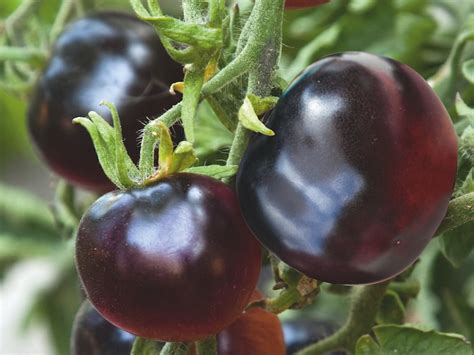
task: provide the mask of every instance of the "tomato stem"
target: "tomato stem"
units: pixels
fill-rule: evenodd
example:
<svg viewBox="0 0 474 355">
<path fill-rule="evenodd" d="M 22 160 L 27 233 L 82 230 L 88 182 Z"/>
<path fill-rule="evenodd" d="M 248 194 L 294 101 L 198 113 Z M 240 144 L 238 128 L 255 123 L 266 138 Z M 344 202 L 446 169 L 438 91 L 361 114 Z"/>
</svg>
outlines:
<svg viewBox="0 0 474 355">
<path fill-rule="evenodd" d="M 50 34 L 50 42 L 53 43 L 62 31 L 64 27 L 71 15 L 74 10 L 77 11 L 77 7 L 76 0 L 63 0 L 59 9 L 56 17 L 52 26 Z"/>
<path fill-rule="evenodd" d="M 375 323 L 375 318 L 378 312 L 379 306 L 390 282 L 390 280 L 382 283 L 371 285 L 354 287 L 350 314 L 344 326 L 343 326 L 332 335 L 316 343 L 305 348 L 297 353 L 299 355 L 314 355 L 323 354 L 327 352 L 341 349 L 345 350 L 354 351 L 357 340 L 363 335 L 370 333 L 372 327 Z"/>
<path fill-rule="evenodd" d="M 448 206 L 448 210 L 446 216 L 436 232 L 436 235 L 440 235 L 444 233 L 454 229 L 466 223 L 474 221 L 474 192 L 471 192 L 451 200 Z"/>
<path fill-rule="evenodd" d="M 283 13 L 284 4 L 283 0 L 262 0 L 256 2 L 250 18 L 242 31 L 238 47 L 245 43 L 242 51 L 238 58 L 241 57 L 246 58 L 247 51 L 253 52 L 256 56 L 252 68 L 249 72 L 249 81 L 248 94 L 264 97 L 268 96 L 271 91 L 276 68 L 281 54 Z M 231 147 L 227 163 L 229 165 L 238 165 L 247 146 L 251 132 L 244 127 L 240 122 L 237 127 L 233 143 Z"/>
</svg>

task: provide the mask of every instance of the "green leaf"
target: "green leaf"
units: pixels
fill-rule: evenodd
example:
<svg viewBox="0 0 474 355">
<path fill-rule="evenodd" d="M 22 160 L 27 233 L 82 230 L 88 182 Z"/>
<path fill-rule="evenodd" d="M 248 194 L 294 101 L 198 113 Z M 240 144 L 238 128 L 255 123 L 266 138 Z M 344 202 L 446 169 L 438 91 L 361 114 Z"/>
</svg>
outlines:
<svg viewBox="0 0 474 355">
<path fill-rule="evenodd" d="M 233 134 L 227 129 L 223 125 L 218 119 L 206 100 L 199 105 L 196 120 L 195 143 L 193 144 L 197 154 L 201 161 L 208 163 L 210 158 L 232 144 Z M 226 159 L 225 155 L 222 159 Z"/>
<path fill-rule="evenodd" d="M 368 340 L 367 335 L 359 339 L 356 346 L 356 355 L 393 354 L 440 355 L 450 354 L 451 355 L 471 355 L 472 351 L 469 343 L 462 335 L 447 333 L 442 333 L 431 330 L 431 331 L 422 330 L 413 326 L 407 325 L 381 325 L 373 328 L 376 343 Z"/>
<path fill-rule="evenodd" d="M 470 83 L 474 83 L 474 58 L 463 63 L 462 68 L 462 72 L 464 76 Z"/>
<path fill-rule="evenodd" d="M 440 236 L 439 241 L 441 250 L 445 256 L 455 267 L 459 267 L 470 254 L 474 248 L 474 221 L 463 225 L 451 231 L 447 232 Z"/>
<path fill-rule="evenodd" d="M 130 355 L 160 355 L 161 350 L 163 346 L 164 345 L 160 343 L 155 341 L 146 339 L 139 337 L 137 337 L 134 342 Z"/>
<path fill-rule="evenodd" d="M 472 119 L 472 124 L 474 124 L 474 108 L 469 107 L 464 101 L 459 93 L 458 93 L 456 97 L 456 110 L 459 116 L 470 118 Z"/>
<path fill-rule="evenodd" d="M 252 103 L 248 97 L 245 99 L 243 104 L 239 111 L 239 120 L 245 128 L 249 129 L 249 130 L 269 136 L 273 136 L 276 134 L 272 130 L 266 127 L 259 119 L 253 107 Z"/>
<path fill-rule="evenodd" d="M 403 324 L 405 317 L 405 308 L 400 298 L 396 292 L 388 290 L 384 296 L 377 316 L 376 320 L 378 324 Z"/>
<path fill-rule="evenodd" d="M 209 165 L 207 166 L 201 166 L 189 168 L 183 171 L 183 172 L 199 174 L 208 176 L 212 177 L 216 179 L 221 179 L 231 177 L 236 174 L 238 170 L 238 166 L 234 165 L 229 166 L 213 165 Z"/>
</svg>

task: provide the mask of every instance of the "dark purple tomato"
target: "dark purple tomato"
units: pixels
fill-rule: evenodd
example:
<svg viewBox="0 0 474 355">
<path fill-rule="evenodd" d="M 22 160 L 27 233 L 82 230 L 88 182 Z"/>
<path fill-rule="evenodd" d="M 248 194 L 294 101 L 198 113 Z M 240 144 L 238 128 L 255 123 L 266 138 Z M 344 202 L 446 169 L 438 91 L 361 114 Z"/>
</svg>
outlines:
<svg viewBox="0 0 474 355">
<path fill-rule="evenodd" d="M 322 321 L 300 319 L 296 320 L 291 320 L 283 322 L 283 330 L 286 347 L 286 355 L 292 355 L 306 347 L 330 335 L 335 332 L 337 328 L 332 324 Z M 334 351 L 336 352 L 330 352 L 331 355 L 343 355 L 345 352 Z"/>
<path fill-rule="evenodd" d="M 85 214 L 80 223 L 76 244 L 76 262 L 80 277 L 88 298 L 97 310 L 113 324 L 129 332 L 142 337 L 166 341 L 194 341 L 219 332 L 238 318 L 248 303 L 256 284 L 260 270 L 261 248 L 246 225 L 241 214 L 235 194 L 227 185 L 208 177 L 191 174 L 176 174 L 163 179 L 150 186 L 123 191 L 110 192 L 96 201 Z"/>
<path fill-rule="evenodd" d="M 274 138 L 255 134 L 243 158 L 237 178 L 237 191 L 244 217 L 257 238 L 288 265 L 313 278 L 332 283 L 349 284 L 375 283 L 395 276 L 411 265 L 431 239 L 445 214 L 455 181 L 457 158 L 457 140 L 449 115 L 434 92 L 421 76 L 407 66 L 393 60 L 366 53 L 344 53 L 327 57 L 311 65 L 291 84 L 267 119 L 266 124 L 277 133 Z"/>
<path fill-rule="evenodd" d="M 328 2 L 331 0 L 286 0 L 285 7 L 288 8 L 303 8 L 314 7 Z"/>
<path fill-rule="evenodd" d="M 114 326 L 103 318 L 91 305 L 88 301 L 85 301 L 80 308 L 74 320 L 71 342 L 71 355 L 129 355 L 135 339 L 135 336 L 120 329 Z"/>
<path fill-rule="evenodd" d="M 107 191 L 113 189 L 111 182 L 107 179 L 98 162 L 91 139 L 84 128 L 71 122 L 76 116 L 85 116 L 92 110 L 97 112 L 111 123 L 111 116 L 107 109 L 99 105 L 101 100 L 107 100 L 115 104 L 120 115 L 126 148 L 136 162 L 139 155 L 138 140 L 138 132 L 149 117 L 160 114 L 177 102 L 178 98 L 169 94 L 168 90 L 171 83 L 182 80 L 183 74 L 181 66 L 172 61 L 162 46 L 153 28 L 138 19 L 122 13 L 106 12 L 85 17 L 70 25 L 59 37 L 52 51 L 50 60 L 39 79 L 29 108 L 28 119 L 30 134 L 40 154 L 48 164 L 52 170 L 72 183 L 94 191 Z M 176 140 L 181 138 L 182 132 L 178 128 Z"/>
</svg>

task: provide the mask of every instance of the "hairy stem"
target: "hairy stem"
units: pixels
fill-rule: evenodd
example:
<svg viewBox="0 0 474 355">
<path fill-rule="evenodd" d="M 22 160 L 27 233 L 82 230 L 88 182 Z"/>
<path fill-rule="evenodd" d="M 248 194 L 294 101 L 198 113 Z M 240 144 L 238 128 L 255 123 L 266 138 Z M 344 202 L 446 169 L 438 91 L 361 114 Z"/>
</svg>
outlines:
<svg viewBox="0 0 474 355">
<path fill-rule="evenodd" d="M 297 353 L 299 355 L 314 355 L 323 354 L 330 351 L 342 349 L 353 352 L 357 341 L 361 336 L 370 332 L 375 322 L 375 318 L 377 314 L 379 307 L 390 281 L 388 281 L 378 284 L 356 287 L 354 289 L 350 314 L 346 322 L 336 333 L 314 344 L 309 346 Z"/>
<path fill-rule="evenodd" d="M 249 82 L 248 93 L 262 97 L 269 96 L 272 87 L 274 75 L 280 58 L 282 41 L 282 30 L 283 12 L 284 0 L 257 0 L 253 12 L 249 21 L 253 20 L 255 22 L 249 25 L 249 32 L 244 30 L 240 36 L 250 36 L 242 52 L 243 55 L 250 47 L 253 51 L 255 45 L 259 47 L 258 55 L 255 64 L 249 74 Z M 229 165 L 238 165 L 248 144 L 250 132 L 239 123 L 236 130 L 235 138 L 231 147 L 227 163 Z M 268 24 L 262 27 L 262 23 Z M 272 25 L 268 26 L 269 21 Z"/>
<path fill-rule="evenodd" d="M 447 212 L 446 216 L 436 232 L 436 235 L 440 235 L 446 232 L 456 228 L 466 223 L 474 221 L 474 191 L 456 198 L 450 201 Z"/>
</svg>

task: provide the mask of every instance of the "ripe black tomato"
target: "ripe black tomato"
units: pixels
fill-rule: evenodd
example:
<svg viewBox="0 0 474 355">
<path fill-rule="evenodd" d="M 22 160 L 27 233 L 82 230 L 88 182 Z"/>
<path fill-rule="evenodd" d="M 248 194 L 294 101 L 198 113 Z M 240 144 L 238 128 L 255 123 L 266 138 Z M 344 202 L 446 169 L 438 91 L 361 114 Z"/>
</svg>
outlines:
<svg viewBox="0 0 474 355">
<path fill-rule="evenodd" d="M 331 0 L 287 0 L 285 4 L 286 9 L 287 8 L 301 8 L 314 7 L 328 2 Z"/>
<path fill-rule="evenodd" d="M 29 131 L 38 151 L 53 171 L 75 184 L 94 191 L 107 191 L 113 189 L 111 182 L 107 179 L 98 162 L 91 139 L 84 128 L 71 122 L 76 116 L 85 116 L 92 110 L 97 112 L 111 123 L 111 117 L 107 109 L 99 105 L 101 100 L 107 100 L 115 104 L 121 117 L 122 128 L 126 147 L 135 162 L 139 155 L 137 137 L 148 117 L 160 114 L 177 102 L 178 98 L 167 92 L 171 83 L 182 80 L 183 75 L 182 67 L 171 59 L 162 46 L 153 28 L 147 24 L 129 15 L 112 12 L 91 15 L 71 24 L 60 36 L 55 44 L 49 61 L 37 83 L 28 114 Z M 183 130 L 176 128 L 176 139 L 180 140 Z"/>
<path fill-rule="evenodd" d="M 286 349 L 286 354 L 291 355 L 297 353 L 297 351 L 301 350 L 305 347 L 310 345 L 330 335 L 335 332 L 337 328 L 332 324 L 324 321 L 304 319 L 287 320 L 282 324 Z M 328 353 L 332 355 L 343 355 L 344 352 L 335 351 Z"/>
<path fill-rule="evenodd" d="M 71 339 L 71 355 L 129 355 L 132 348 L 135 336 L 120 329 L 114 326 L 103 318 L 91 305 L 88 301 L 84 301 L 75 317 Z"/>
<path fill-rule="evenodd" d="M 246 225 L 242 217 L 235 194 L 227 185 L 205 176 L 190 174 L 176 174 L 163 179 L 150 186 L 123 191 L 110 192 L 96 201 L 86 213 L 80 223 L 76 244 L 76 259 L 77 269 L 88 298 L 101 315 L 115 325 L 133 334 L 147 338 L 166 341 L 194 341 L 219 332 L 240 316 L 255 288 L 260 269 L 261 257 L 261 248 Z"/>
<path fill-rule="evenodd" d="M 238 197 L 247 223 L 261 242 L 287 264 L 309 276 L 327 282 L 345 284 L 375 283 L 395 276 L 412 264 L 430 240 L 445 215 L 455 182 L 457 158 L 457 140 L 449 115 L 435 93 L 419 74 L 407 66 L 390 59 L 365 53 L 345 53 L 326 57 L 307 68 L 292 84 L 267 118 L 267 125 L 276 132 L 275 138 L 255 134 L 243 158 L 237 178 Z"/>
</svg>

